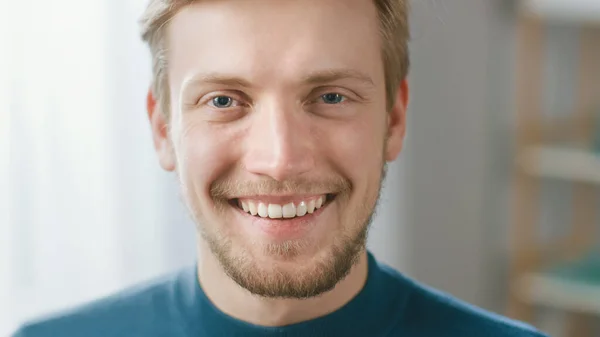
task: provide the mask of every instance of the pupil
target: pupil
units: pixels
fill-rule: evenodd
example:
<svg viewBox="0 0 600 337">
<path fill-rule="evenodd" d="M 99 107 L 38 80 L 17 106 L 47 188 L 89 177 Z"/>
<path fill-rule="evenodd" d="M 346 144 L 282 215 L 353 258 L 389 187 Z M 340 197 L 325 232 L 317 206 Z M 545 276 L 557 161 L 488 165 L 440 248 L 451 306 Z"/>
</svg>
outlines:
<svg viewBox="0 0 600 337">
<path fill-rule="evenodd" d="M 230 97 L 222 96 L 218 96 L 220 97 L 216 97 L 213 102 L 217 107 L 226 107 L 230 106 L 231 102 L 231 98 Z"/>
</svg>

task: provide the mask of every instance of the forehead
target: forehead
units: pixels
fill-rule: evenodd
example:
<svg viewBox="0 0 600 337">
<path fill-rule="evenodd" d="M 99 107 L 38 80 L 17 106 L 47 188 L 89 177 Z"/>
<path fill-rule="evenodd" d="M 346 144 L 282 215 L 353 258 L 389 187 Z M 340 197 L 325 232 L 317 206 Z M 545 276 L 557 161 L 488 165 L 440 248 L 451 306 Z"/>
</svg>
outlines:
<svg viewBox="0 0 600 337">
<path fill-rule="evenodd" d="M 175 87 L 193 73 L 221 73 L 241 76 L 259 85 L 273 84 L 302 77 L 307 73 L 332 69 L 349 69 L 369 74 L 376 83 L 383 82 L 383 66 L 380 48 L 379 25 L 376 9 L 372 0 L 205 0 L 185 7 L 172 18 L 168 30 L 169 83 Z"/>
</svg>

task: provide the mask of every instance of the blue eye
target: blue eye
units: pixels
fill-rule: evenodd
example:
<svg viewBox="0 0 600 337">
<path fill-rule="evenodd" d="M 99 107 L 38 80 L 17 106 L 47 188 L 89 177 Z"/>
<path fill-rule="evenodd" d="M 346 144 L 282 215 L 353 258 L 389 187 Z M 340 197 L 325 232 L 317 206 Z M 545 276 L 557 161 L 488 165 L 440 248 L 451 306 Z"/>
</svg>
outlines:
<svg viewBox="0 0 600 337">
<path fill-rule="evenodd" d="M 343 95 L 335 93 L 328 93 L 321 96 L 321 98 L 325 104 L 338 104 L 342 102 L 346 99 Z"/>
<path fill-rule="evenodd" d="M 217 96 L 212 99 L 212 105 L 217 108 L 227 108 L 232 106 L 234 101 L 231 97 L 225 96 Z"/>
</svg>

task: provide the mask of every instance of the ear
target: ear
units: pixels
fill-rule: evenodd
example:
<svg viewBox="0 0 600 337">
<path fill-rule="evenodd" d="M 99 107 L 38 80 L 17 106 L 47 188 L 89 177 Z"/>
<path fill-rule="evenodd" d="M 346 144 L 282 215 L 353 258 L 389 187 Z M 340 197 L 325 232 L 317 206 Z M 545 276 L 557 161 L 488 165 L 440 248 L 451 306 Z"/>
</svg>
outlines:
<svg viewBox="0 0 600 337">
<path fill-rule="evenodd" d="M 406 112 L 408 104 L 409 88 L 407 79 L 404 79 L 399 86 L 396 93 L 395 103 L 388 115 L 387 134 L 385 160 L 389 162 L 395 160 L 401 151 L 403 146 L 406 128 Z"/>
<path fill-rule="evenodd" d="M 160 165 L 164 170 L 169 171 L 175 170 L 175 158 L 170 137 L 167 118 L 160 108 L 160 106 L 154 96 L 151 89 L 150 89 L 147 96 L 147 109 L 149 121 L 150 121 L 154 147 L 158 155 Z"/>
</svg>

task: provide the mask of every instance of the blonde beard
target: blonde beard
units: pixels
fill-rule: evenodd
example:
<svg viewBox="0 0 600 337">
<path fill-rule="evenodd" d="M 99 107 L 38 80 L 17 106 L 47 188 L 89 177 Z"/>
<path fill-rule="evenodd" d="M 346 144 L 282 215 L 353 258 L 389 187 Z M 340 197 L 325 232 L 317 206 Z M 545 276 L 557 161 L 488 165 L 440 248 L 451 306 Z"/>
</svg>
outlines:
<svg viewBox="0 0 600 337">
<path fill-rule="evenodd" d="M 364 251 L 371 222 L 376 210 L 382 185 L 385 178 L 386 168 L 384 163 L 377 193 L 366 202 L 357 211 L 354 223 L 337 236 L 326 254 L 312 263 L 308 270 L 304 269 L 300 271 L 292 272 L 273 266 L 268 269 L 260 268 L 249 252 L 240 247 L 235 247 L 230 237 L 217 229 L 210 231 L 217 226 L 207 226 L 200 211 L 195 207 L 191 207 L 191 202 L 186 203 L 195 221 L 199 233 L 219 262 L 225 273 L 239 285 L 255 295 L 270 298 L 289 298 L 300 299 L 314 297 L 331 290 L 339 282 L 347 276 L 360 257 L 360 253 Z M 260 248 L 266 256 L 282 257 L 289 260 L 300 254 L 310 243 L 300 240 L 267 244 Z M 217 211 L 224 206 L 217 206 Z M 341 195 L 341 199 L 349 195 Z M 255 247 L 259 243 L 252 243 Z"/>
</svg>

